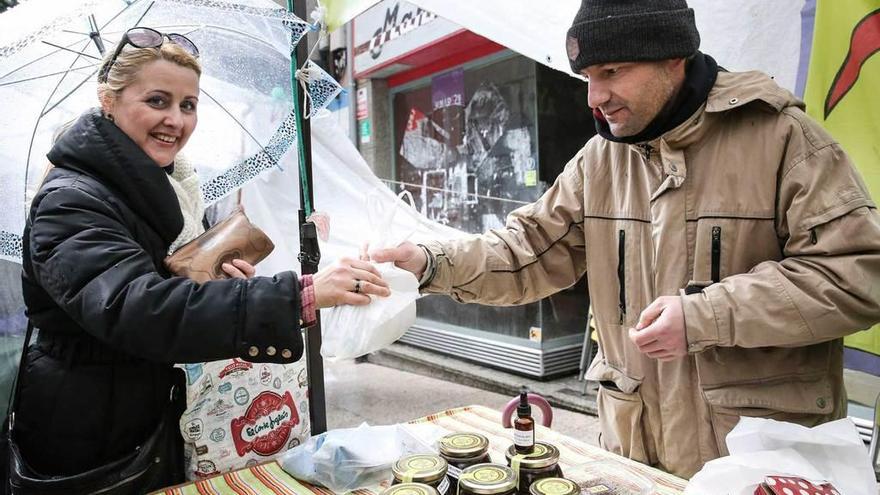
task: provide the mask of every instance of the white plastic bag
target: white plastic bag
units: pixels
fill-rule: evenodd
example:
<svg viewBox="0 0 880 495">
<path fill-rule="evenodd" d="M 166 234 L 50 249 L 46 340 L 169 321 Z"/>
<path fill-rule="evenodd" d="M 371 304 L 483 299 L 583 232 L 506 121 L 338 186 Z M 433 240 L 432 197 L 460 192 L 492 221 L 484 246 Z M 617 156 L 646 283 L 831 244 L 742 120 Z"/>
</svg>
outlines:
<svg viewBox="0 0 880 495">
<path fill-rule="evenodd" d="M 282 468 L 295 478 L 326 487 L 336 493 L 343 493 L 360 488 L 372 487 L 392 478 L 391 465 L 400 458 L 406 455 L 424 453 L 435 453 L 438 439 L 449 432 L 433 424 L 401 424 L 385 426 L 370 426 L 365 423 L 356 428 L 336 429 L 311 438 L 301 445 L 287 452 L 280 461 Z"/>
<path fill-rule="evenodd" d="M 389 286 L 391 293 L 388 297 L 370 296 L 373 302 L 364 306 L 339 306 L 329 309 L 323 323 L 322 356 L 329 361 L 355 358 L 384 348 L 400 338 L 416 320 L 416 301 L 419 297 L 418 280 L 410 272 L 397 268 L 391 263 L 377 264 L 377 269 Z M 392 232 L 393 220 L 397 207 L 383 212 L 378 194 L 374 193 L 367 195 L 366 210 L 374 236 L 370 243 L 371 248 L 394 247 L 408 238 L 413 232 L 399 233 Z M 412 204 L 412 197 L 407 190 L 401 195 L 408 195 Z"/>
<path fill-rule="evenodd" d="M 877 491 L 868 453 L 852 421 L 846 418 L 810 428 L 791 423 L 759 418 L 743 417 L 728 435 L 726 441 L 730 455 L 708 462 L 701 471 L 692 477 L 684 494 L 725 493 L 739 495 L 752 495 L 756 486 L 768 476 L 794 476 L 805 479 L 817 485 L 829 482 L 843 495 L 876 495 Z"/>
</svg>

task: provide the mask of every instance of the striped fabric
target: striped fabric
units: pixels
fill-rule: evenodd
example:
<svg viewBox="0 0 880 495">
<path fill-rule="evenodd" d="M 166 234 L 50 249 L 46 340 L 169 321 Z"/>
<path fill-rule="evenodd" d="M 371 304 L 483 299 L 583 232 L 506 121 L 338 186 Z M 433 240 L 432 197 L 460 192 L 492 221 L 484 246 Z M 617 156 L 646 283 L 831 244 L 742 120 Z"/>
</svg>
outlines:
<svg viewBox="0 0 880 495">
<path fill-rule="evenodd" d="M 157 492 L 169 495 L 334 495 L 329 490 L 298 481 L 286 474 L 277 462 L 270 462 Z M 551 443 L 560 450 L 560 466 L 567 477 L 577 478 L 587 462 L 598 462 L 613 466 L 616 471 L 635 477 L 642 477 L 655 483 L 655 494 L 662 495 L 680 494 L 685 489 L 686 481 L 664 472 L 613 454 L 538 425 L 536 435 L 538 440 Z M 469 406 L 436 413 L 411 422 L 431 422 L 452 432 L 477 432 L 487 436 L 490 444 L 490 455 L 494 463 L 505 463 L 504 451 L 512 442 L 512 431 L 502 427 L 500 413 L 495 410 L 481 406 Z M 356 491 L 352 495 L 375 495 L 383 490 L 385 486 L 376 486 Z"/>
</svg>

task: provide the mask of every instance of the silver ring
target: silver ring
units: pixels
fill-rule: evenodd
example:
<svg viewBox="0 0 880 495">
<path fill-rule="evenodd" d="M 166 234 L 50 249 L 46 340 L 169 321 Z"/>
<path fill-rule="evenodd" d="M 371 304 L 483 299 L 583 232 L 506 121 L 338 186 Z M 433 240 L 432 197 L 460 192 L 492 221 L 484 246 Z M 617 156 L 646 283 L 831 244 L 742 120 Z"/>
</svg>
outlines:
<svg viewBox="0 0 880 495">
<path fill-rule="evenodd" d="M 359 294 L 361 291 L 361 280 L 356 279 L 355 281 L 354 290 L 353 292 L 357 294 Z"/>
</svg>

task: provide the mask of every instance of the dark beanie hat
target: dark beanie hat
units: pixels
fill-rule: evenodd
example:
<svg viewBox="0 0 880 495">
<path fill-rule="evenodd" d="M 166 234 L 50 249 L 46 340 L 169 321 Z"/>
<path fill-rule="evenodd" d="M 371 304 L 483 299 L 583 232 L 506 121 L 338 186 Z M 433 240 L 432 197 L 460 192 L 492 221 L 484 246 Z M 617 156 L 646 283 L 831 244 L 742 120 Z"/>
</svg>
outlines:
<svg viewBox="0 0 880 495">
<path fill-rule="evenodd" d="M 675 58 L 685 58 L 697 52 L 701 40 L 696 28 L 693 8 L 689 8 L 685 0 L 583 0 L 568 33 L 567 50 L 572 70 L 576 73 L 591 65 L 612 62 L 654 61 Z"/>
</svg>

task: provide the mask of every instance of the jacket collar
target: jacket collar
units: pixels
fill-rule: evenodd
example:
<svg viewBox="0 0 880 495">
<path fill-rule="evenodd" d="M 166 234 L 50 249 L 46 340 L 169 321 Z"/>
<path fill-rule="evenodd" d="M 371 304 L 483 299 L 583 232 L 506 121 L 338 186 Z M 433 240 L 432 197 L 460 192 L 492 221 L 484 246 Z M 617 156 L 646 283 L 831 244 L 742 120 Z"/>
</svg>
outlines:
<svg viewBox="0 0 880 495">
<path fill-rule="evenodd" d="M 768 76 L 759 72 L 732 73 L 720 71 L 705 103 L 685 121 L 678 126 L 659 137 L 647 143 L 629 145 L 636 147 L 641 154 L 658 153 L 665 178 L 660 187 L 652 193 L 651 200 L 659 198 L 665 191 L 680 187 L 686 178 L 688 169 L 684 150 L 689 146 L 701 140 L 719 119 L 715 117 L 725 112 L 732 111 L 748 104 L 766 105 L 767 109 L 778 112 L 789 106 L 798 106 L 803 108 L 803 103 L 788 91 L 780 87 Z"/>
<path fill-rule="evenodd" d="M 169 244 L 176 238 L 184 225 L 177 198 L 165 172 L 135 143 L 120 129 L 96 108 L 85 112 L 55 144 L 47 156 L 55 166 L 72 170 L 94 178 L 117 193 L 122 200 Z"/>
<path fill-rule="evenodd" d="M 715 83 L 703 105 L 680 125 L 646 144 L 660 150 L 663 145 L 673 148 L 683 148 L 699 140 L 711 126 L 714 119 L 707 118 L 709 114 L 719 114 L 737 109 L 746 105 L 754 103 L 765 106 L 770 110 L 778 112 L 787 107 L 805 108 L 804 103 L 787 90 L 781 87 L 766 74 L 756 71 L 738 73 L 719 71 Z"/>
</svg>

